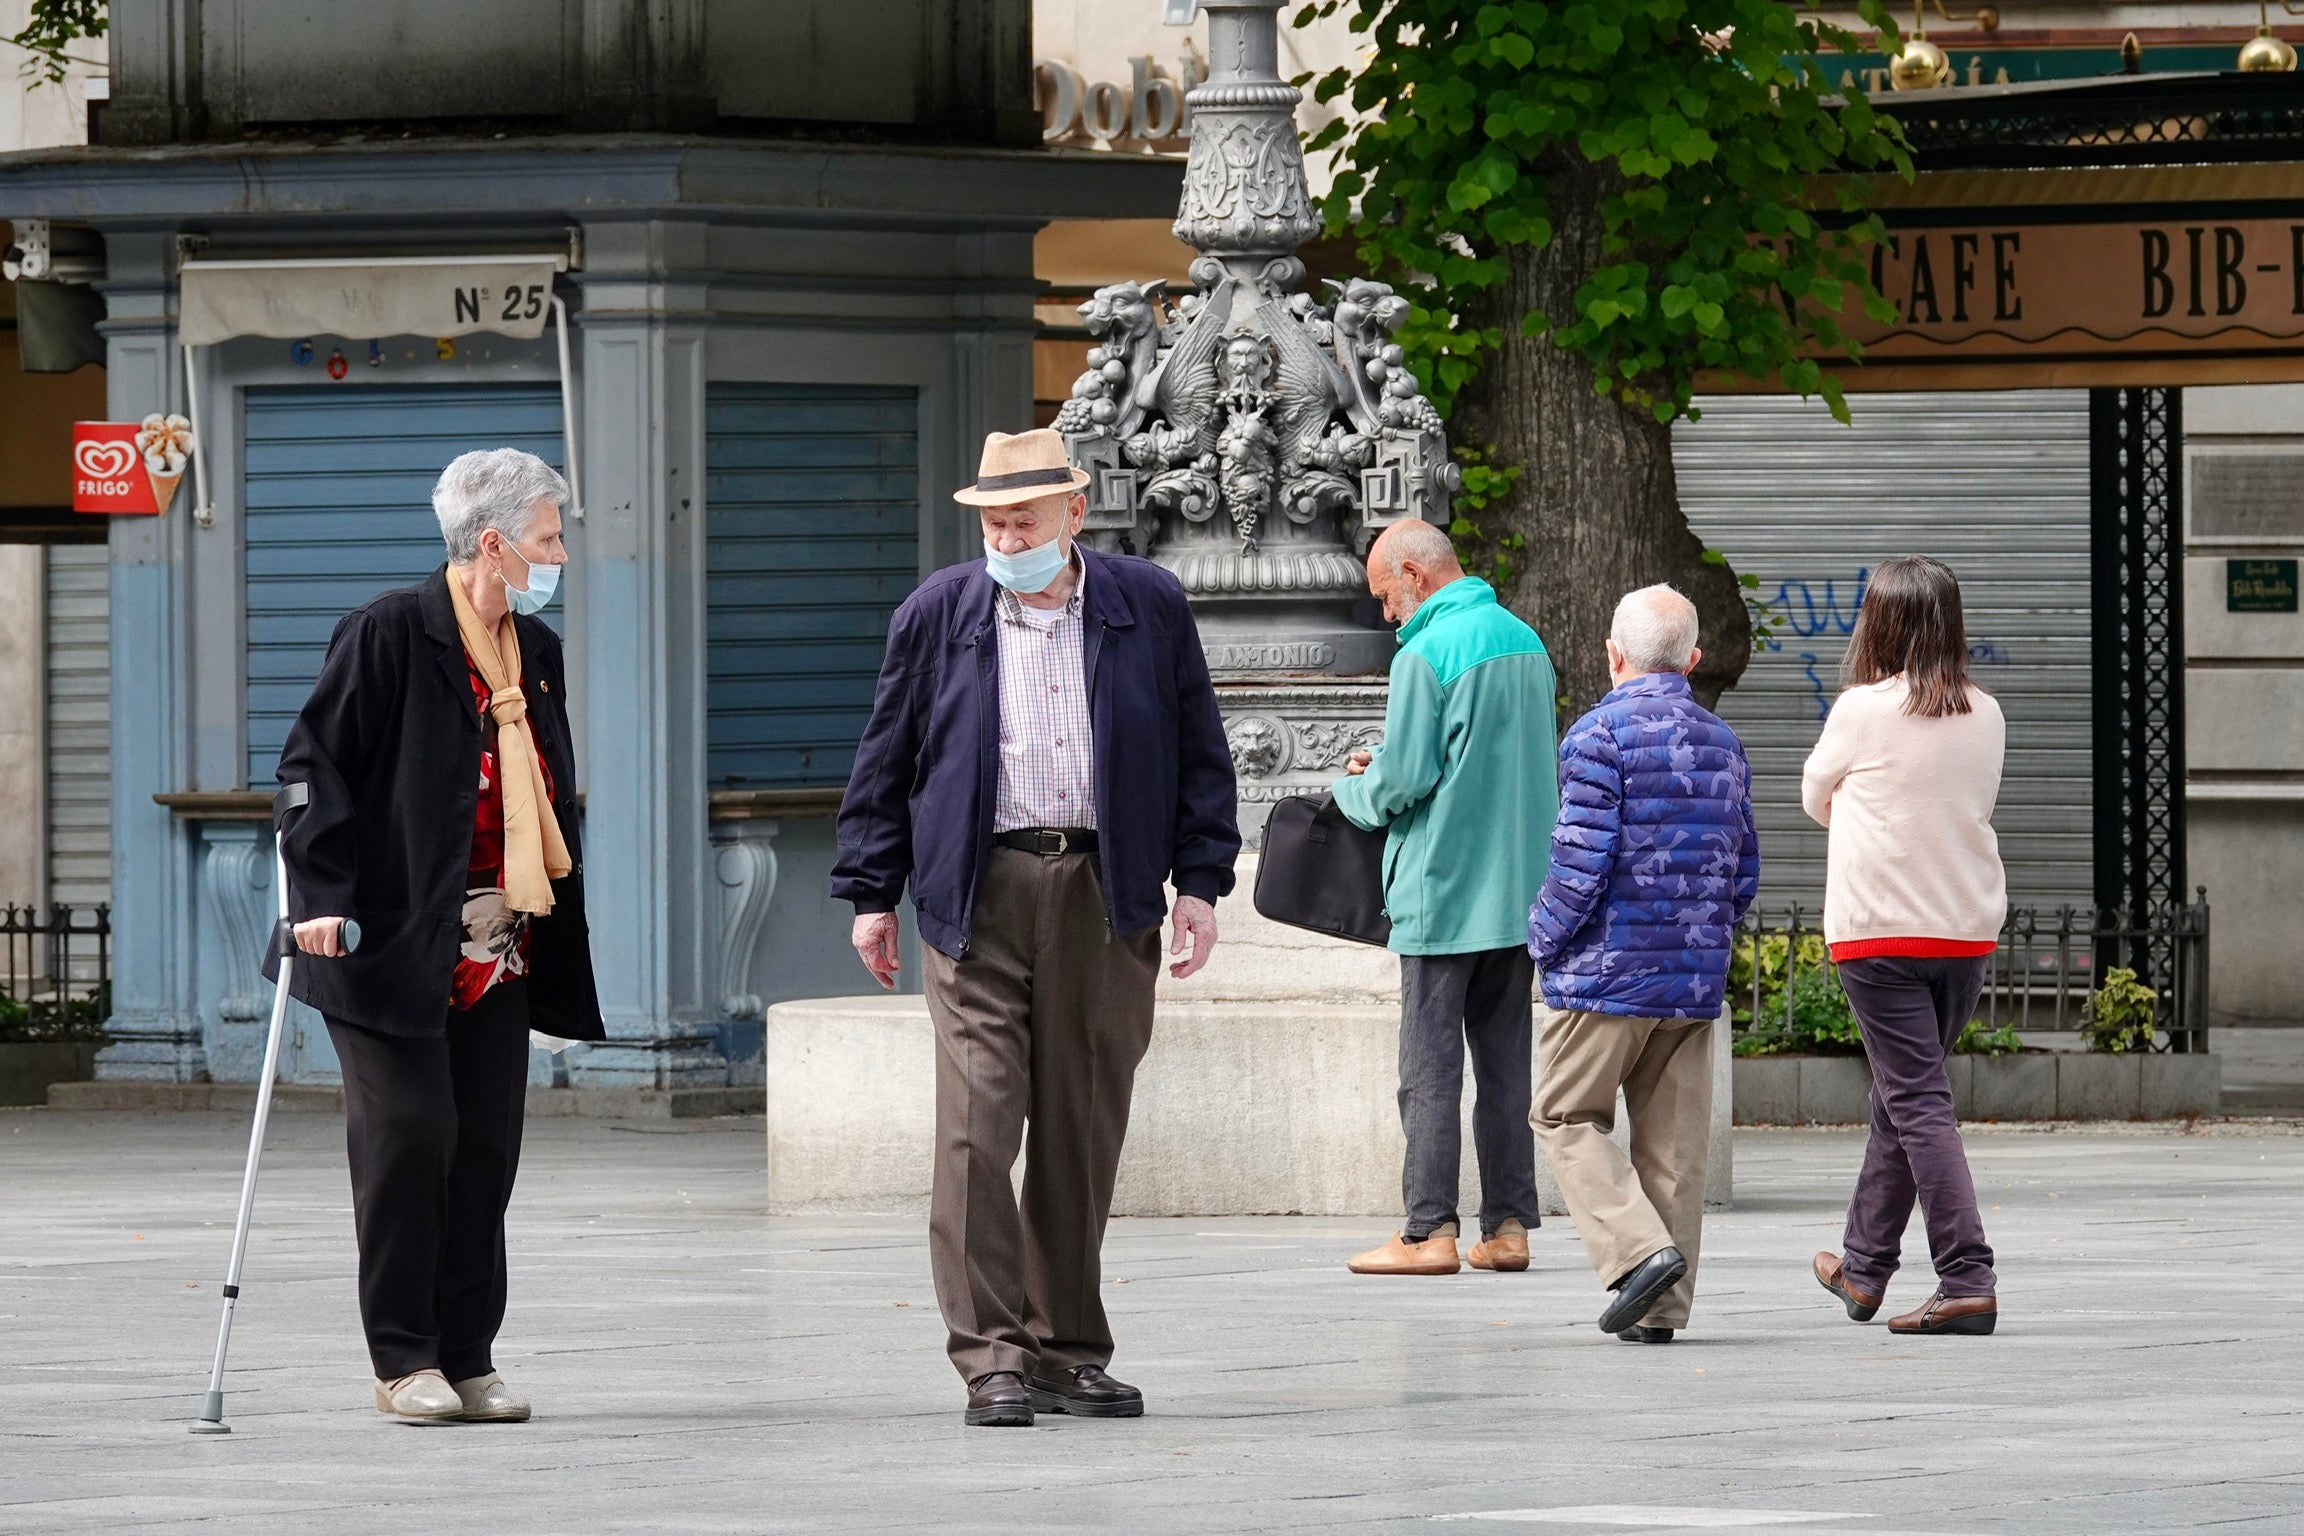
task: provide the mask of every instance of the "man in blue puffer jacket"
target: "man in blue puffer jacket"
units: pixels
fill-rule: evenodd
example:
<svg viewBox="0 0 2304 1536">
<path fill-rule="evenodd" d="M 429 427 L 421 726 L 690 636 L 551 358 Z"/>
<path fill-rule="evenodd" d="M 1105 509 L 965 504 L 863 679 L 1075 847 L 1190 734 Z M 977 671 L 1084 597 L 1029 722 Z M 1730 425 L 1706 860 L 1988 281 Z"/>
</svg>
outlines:
<svg viewBox="0 0 2304 1536">
<path fill-rule="evenodd" d="M 1595 1270 L 1614 1296 L 1599 1320 L 1603 1330 L 1631 1342 L 1667 1343 L 1689 1318 L 1699 1246 L 1710 1134 L 1712 1030 L 1723 1003 L 1734 929 L 1756 894 L 1760 855 L 1750 807 L 1750 765 L 1733 730 L 1694 701 L 1686 675 L 1699 659 L 1697 610 L 1685 596 L 1661 584 L 1630 593 L 1618 604 L 1607 649 L 1614 689 L 1572 728 L 1561 744 L 1561 804 L 1547 878 L 1530 914 L 1529 948 L 1541 971 L 1540 1074 L 1531 1118 Z M 1631 1123 L 1629 1159 L 1610 1138 L 1619 1089 Z"/>
</svg>

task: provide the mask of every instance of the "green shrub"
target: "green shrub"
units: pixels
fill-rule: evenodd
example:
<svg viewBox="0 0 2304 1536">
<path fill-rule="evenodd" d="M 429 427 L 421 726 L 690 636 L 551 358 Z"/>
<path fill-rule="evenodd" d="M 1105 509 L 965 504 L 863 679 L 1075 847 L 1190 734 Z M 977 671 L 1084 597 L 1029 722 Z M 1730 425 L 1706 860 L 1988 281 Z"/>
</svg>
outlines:
<svg viewBox="0 0 2304 1536">
<path fill-rule="evenodd" d="M 1864 1049 L 1855 1015 L 1840 986 L 1823 938 L 1815 933 L 1800 936 L 1796 950 L 1787 935 L 1739 936 L 1732 953 L 1728 985 L 1735 1029 L 1734 1054 L 1747 1057 L 1780 1054 L 1860 1055 Z M 1970 1020 L 1953 1047 L 1956 1052 L 1994 1056 L 2015 1053 L 2023 1048 L 2012 1025 L 1989 1029 L 1982 1020 Z M 1759 981 L 1758 1009 L 1752 1008 L 1755 970 Z M 1786 971 L 1791 973 L 1789 1007 L 1786 994 Z"/>
<path fill-rule="evenodd" d="M 1777 1054 L 1861 1054 L 1863 1048 L 1854 1013 L 1842 991 L 1820 935 L 1801 935 L 1796 948 L 1785 934 L 1740 937 L 1732 953 L 1729 981 L 1734 1023 L 1739 1033 L 1732 1050 L 1743 1057 Z M 1755 970 L 1759 981 L 1758 1009 L 1752 1007 Z"/>
<path fill-rule="evenodd" d="M 2124 1053 L 2151 1049 L 2155 1041 L 2157 992 L 2139 981 L 2133 968 L 2113 967 L 2106 971 L 2102 985 L 2092 994 L 2082 1012 L 2081 1031 L 2090 1051 Z"/>
<path fill-rule="evenodd" d="M 108 986 L 100 988 L 94 996 L 24 1000 L 0 991 L 0 1043 L 85 1040 L 103 1039 L 101 1024 L 110 1013 Z"/>
<path fill-rule="evenodd" d="M 1972 1019 L 1964 1028 L 1954 1047 L 1954 1052 L 1990 1056 L 1997 1056 L 2017 1053 L 2023 1049 L 2013 1025 L 2003 1025 L 1996 1029 L 1988 1028 L 1981 1019 Z"/>
</svg>

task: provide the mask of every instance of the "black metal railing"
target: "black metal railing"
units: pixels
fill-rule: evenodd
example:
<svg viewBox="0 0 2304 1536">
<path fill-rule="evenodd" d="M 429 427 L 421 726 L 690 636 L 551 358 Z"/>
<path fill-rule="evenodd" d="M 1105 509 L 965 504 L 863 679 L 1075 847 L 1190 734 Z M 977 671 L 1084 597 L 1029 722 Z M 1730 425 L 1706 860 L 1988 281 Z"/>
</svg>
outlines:
<svg viewBox="0 0 2304 1536">
<path fill-rule="evenodd" d="M 110 917 L 108 904 L 87 908 L 53 905 L 43 909 L 35 905 L 0 907 L 0 1040 L 95 1038 L 110 1010 Z"/>
<path fill-rule="evenodd" d="M 2164 73 L 1905 93 L 1879 101 L 1879 107 L 1903 125 L 1918 168 L 1925 170 L 2262 161 L 2294 158 L 2304 141 L 2304 81 L 2282 74 Z"/>
<path fill-rule="evenodd" d="M 2183 1053 L 2208 1050 L 2208 906 L 2203 888 L 2192 902 L 2155 908 L 2140 915 L 2127 909 L 2013 908 L 2003 924 L 1976 1015 L 1986 1028 L 2034 1032 L 2078 1031 L 2086 1023 L 2088 1004 L 2114 968 L 2125 968 L 2154 992 L 2155 1049 Z M 1756 905 L 1737 928 L 1738 959 L 1730 1001 L 1739 1030 L 1792 1030 L 1798 1012 L 1838 986 L 1824 946 L 1820 909 L 1795 904 L 1765 909 Z"/>
</svg>

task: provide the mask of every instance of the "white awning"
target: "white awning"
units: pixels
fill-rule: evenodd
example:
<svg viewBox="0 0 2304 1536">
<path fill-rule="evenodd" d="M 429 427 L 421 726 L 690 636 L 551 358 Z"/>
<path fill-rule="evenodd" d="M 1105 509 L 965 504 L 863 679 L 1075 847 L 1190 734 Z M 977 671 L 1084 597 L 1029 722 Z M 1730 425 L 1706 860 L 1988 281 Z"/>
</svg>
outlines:
<svg viewBox="0 0 2304 1536">
<path fill-rule="evenodd" d="M 365 341 L 397 336 L 444 338 L 484 332 L 531 340 L 542 336 L 548 318 L 555 325 L 563 409 L 564 458 L 574 522 L 584 520 L 565 302 L 554 293 L 554 277 L 569 266 L 564 253 L 353 258 L 190 259 L 180 269 L 179 336 L 184 352 L 188 410 L 197 438 L 201 429 L 193 348 L 245 336 L 294 339 L 325 335 Z M 195 521 L 211 527 L 214 514 L 203 451 L 193 455 L 196 497 Z"/>
<path fill-rule="evenodd" d="M 451 337 L 485 331 L 528 340 L 541 335 L 549 315 L 554 276 L 566 267 L 565 255 L 412 257 L 367 259 L 187 260 L 181 270 L 180 332 L 185 345 L 208 345 L 244 335 L 288 339 L 327 334 L 361 341 L 396 336 Z"/>
</svg>

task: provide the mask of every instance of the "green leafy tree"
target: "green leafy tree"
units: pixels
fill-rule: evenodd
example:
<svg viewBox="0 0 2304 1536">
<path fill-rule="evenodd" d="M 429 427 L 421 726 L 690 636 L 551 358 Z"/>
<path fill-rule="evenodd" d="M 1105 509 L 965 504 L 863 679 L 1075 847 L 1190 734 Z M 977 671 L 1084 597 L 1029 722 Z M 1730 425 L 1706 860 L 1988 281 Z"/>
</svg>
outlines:
<svg viewBox="0 0 2304 1536">
<path fill-rule="evenodd" d="M 37 83 L 60 84 L 64 78 L 68 64 L 74 61 L 67 48 L 74 40 L 103 36 L 108 26 L 108 0 L 32 0 L 26 26 L 6 40 L 27 52 L 22 71 Z"/>
<path fill-rule="evenodd" d="M 1587 706 L 1608 687 L 1601 644 L 1617 597 L 1634 586 L 1669 580 L 1695 600 L 1703 619 L 1698 689 L 1708 700 L 1737 679 L 1751 652 L 1751 623 L 1737 575 L 1691 533 L 1678 502 L 1669 435 L 1705 373 L 1734 374 L 1822 399 L 1844 421 L 1847 403 L 1817 354 L 1859 351 L 1840 323 L 1852 300 L 1883 321 L 1894 317 L 1869 282 L 1867 247 L 1881 229 L 1864 211 L 1864 171 L 1911 168 L 1899 133 L 1858 90 L 1834 99 L 1816 54 L 1855 39 L 1776 0 L 1314 0 L 1296 12 L 1297 24 L 1343 12 L 1371 46 L 1363 65 L 1318 79 L 1319 99 L 1348 95 L 1354 111 L 1312 141 L 1334 149 L 1338 173 L 1325 211 L 1419 306 L 1403 338 L 1415 348 L 1424 387 L 1450 411 L 1452 437 L 1486 452 L 1484 472 L 1455 532 L 1498 571 L 1505 601 L 1543 630 L 1572 709 Z M 1877 0 L 1864 0 L 1865 19 L 1896 35 Z"/>
</svg>

